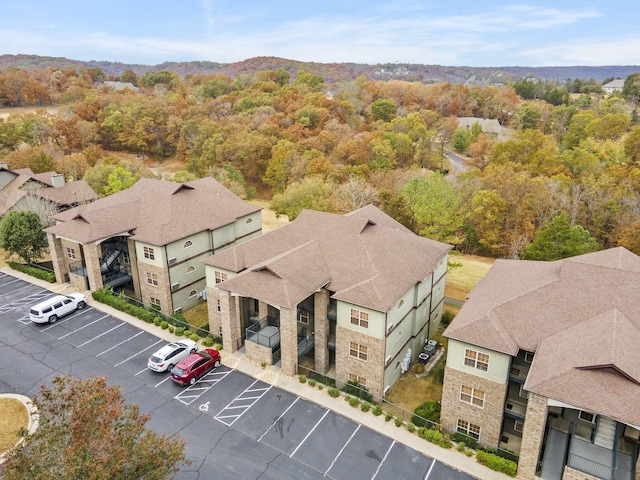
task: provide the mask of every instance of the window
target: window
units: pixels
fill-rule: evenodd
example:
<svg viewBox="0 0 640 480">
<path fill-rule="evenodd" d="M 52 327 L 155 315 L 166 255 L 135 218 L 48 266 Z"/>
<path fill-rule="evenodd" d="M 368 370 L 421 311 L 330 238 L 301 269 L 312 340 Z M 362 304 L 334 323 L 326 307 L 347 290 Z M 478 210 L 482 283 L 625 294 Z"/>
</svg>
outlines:
<svg viewBox="0 0 640 480">
<path fill-rule="evenodd" d="M 404 305 L 405 302 L 404 299 L 401 299 L 398 305 L 398 309 L 401 309 Z"/>
<path fill-rule="evenodd" d="M 154 297 L 150 297 L 149 301 L 152 308 L 158 309 L 158 311 L 161 307 L 160 300 Z"/>
<path fill-rule="evenodd" d="M 219 271 L 215 271 L 215 283 L 217 284 L 227 280 L 227 274 Z"/>
<path fill-rule="evenodd" d="M 534 355 L 534 353 L 532 352 L 525 352 L 525 362 L 530 363 L 532 363 Z"/>
<path fill-rule="evenodd" d="M 216 301 L 216 308 L 219 313 L 221 310 L 220 300 L 218 298 Z"/>
<path fill-rule="evenodd" d="M 355 342 L 350 342 L 350 353 L 349 351 L 350 356 L 362 360 L 366 361 L 368 356 L 368 352 L 367 346 L 359 344 Z"/>
<path fill-rule="evenodd" d="M 76 259 L 76 256 L 75 249 L 67 247 L 66 249 L 67 257 L 71 259 Z"/>
<path fill-rule="evenodd" d="M 528 398 L 528 393 L 530 393 L 523 388 L 523 384 L 521 384 L 519 388 L 519 396 L 523 398 Z"/>
<path fill-rule="evenodd" d="M 298 321 L 301 323 L 309 325 L 309 312 L 305 310 L 301 310 L 299 313 L 298 317 Z"/>
<path fill-rule="evenodd" d="M 151 272 L 146 272 L 146 275 L 147 283 L 156 286 L 158 286 L 158 279 L 157 274 L 149 273 Z"/>
<path fill-rule="evenodd" d="M 129 252 L 123 252 L 123 260 L 124 264 L 130 265 L 128 264 L 132 263 L 130 261 L 130 257 Z"/>
<path fill-rule="evenodd" d="M 188 240 L 184 242 L 183 247 L 183 248 L 187 248 L 192 246 L 193 244 L 193 242 L 189 240 Z"/>
<path fill-rule="evenodd" d="M 197 296 L 198 294 L 199 293 L 195 290 L 191 290 L 188 294 L 188 298 L 193 298 Z"/>
<path fill-rule="evenodd" d="M 361 386 L 366 388 L 366 384 L 367 382 L 366 378 L 350 373 L 349 372 L 348 379 L 348 380 L 356 383 L 360 385 Z"/>
<path fill-rule="evenodd" d="M 196 267 L 192 265 L 189 265 L 186 270 L 186 274 L 188 274 L 194 272 L 196 269 Z"/>
<path fill-rule="evenodd" d="M 150 247 L 145 247 L 147 246 L 143 247 L 144 257 L 148 259 L 153 260 L 155 259 L 154 249 Z"/>
<path fill-rule="evenodd" d="M 515 420 L 514 423 L 514 430 L 518 432 L 523 432 L 523 425 L 524 425 L 523 421 L 519 420 Z"/>
<path fill-rule="evenodd" d="M 579 414 L 579 419 L 586 421 L 586 422 L 595 423 L 595 414 L 588 412 L 584 411 L 580 411 Z"/>
<path fill-rule="evenodd" d="M 351 309 L 351 324 L 357 325 L 368 329 L 368 313 L 366 312 L 360 311 L 356 309 Z"/>
<path fill-rule="evenodd" d="M 485 393 L 474 388 L 463 385 L 461 385 L 460 394 L 460 400 L 466 403 L 477 406 L 482 408 L 484 405 Z"/>
<path fill-rule="evenodd" d="M 480 427 L 476 425 L 463 420 L 457 419 L 457 431 L 468 435 L 479 441 L 480 435 Z"/>
<path fill-rule="evenodd" d="M 253 219 L 252 218 L 248 218 L 246 221 L 246 224 L 249 224 L 253 222 Z"/>
<path fill-rule="evenodd" d="M 489 355 L 475 351 L 470 349 L 465 349 L 465 357 L 464 364 L 471 367 L 476 368 L 480 370 L 487 371 L 489 362 Z"/>
</svg>

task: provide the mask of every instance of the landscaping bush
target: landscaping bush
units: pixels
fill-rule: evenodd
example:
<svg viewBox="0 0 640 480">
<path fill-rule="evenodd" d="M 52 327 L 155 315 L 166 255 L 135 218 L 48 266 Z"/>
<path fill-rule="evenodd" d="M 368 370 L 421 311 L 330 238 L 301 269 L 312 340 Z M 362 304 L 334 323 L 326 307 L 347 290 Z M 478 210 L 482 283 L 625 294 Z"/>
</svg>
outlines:
<svg viewBox="0 0 640 480">
<path fill-rule="evenodd" d="M 444 362 L 442 362 L 436 366 L 433 371 L 434 378 L 438 385 L 443 385 L 445 372 L 445 366 Z"/>
<path fill-rule="evenodd" d="M 441 407 L 440 403 L 436 401 L 427 401 L 418 406 L 415 410 L 411 422 L 420 427 L 431 427 L 435 424 L 439 423 Z"/>
<path fill-rule="evenodd" d="M 356 381 L 349 380 L 343 388 L 343 391 L 348 394 L 358 397 L 365 401 L 372 402 L 373 396 L 366 388 L 361 385 Z"/>
<path fill-rule="evenodd" d="M 393 414 L 389 412 L 388 411 L 385 415 L 385 421 L 387 422 L 391 420 L 392 418 L 393 420 Z"/>
<path fill-rule="evenodd" d="M 477 462 L 493 470 L 504 473 L 512 477 L 515 477 L 517 472 L 517 464 L 510 460 L 501 457 L 493 453 L 482 450 L 478 450 L 476 456 Z"/>
<path fill-rule="evenodd" d="M 197 342 L 198 341 L 202 338 L 196 333 L 190 333 L 192 334 L 188 337 L 192 340 Z"/>
<path fill-rule="evenodd" d="M 169 325 L 168 322 L 164 321 L 162 321 L 160 325 L 161 328 L 163 329 L 167 329 Z"/>
<path fill-rule="evenodd" d="M 322 390 L 324 387 L 325 386 L 321 383 L 317 383 L 317 386 L 318 390 Z"/>
<path fill-rule="evenodd" d="M 176 327 L 175 330 L 175 334 L 178 336 L 182 336 L 185 330 L 185 328 L 183 327 Z"/>
<path fill-rule="evenodd" d="M 413 423 L 409 423 L 408 425 L 407 423 L 407 428 L 408 432 L 413 433 L 416 431 L 416 427 Z"/>
<path fill-rule="evenodd" d="M 440 446 L 444 448 L 451 448 L 452 444 L 448 437 L 444 435 L 439 431 L 434 429 L 423 427 L 418 428 L 418 435 L 422 438 L 430 442 Z"/>
<path fill-rule="evenodd" d="M 470 448 L 475 450 L 478 449 L 478 444 L 477 440 L 472 437 L 462 433 L 457 432 L 452 435 L 452 440 L 456 442 L 463 443 Z"/>
<path fill-rule="evenodd" d="M 381 405 L 377 404 L 379 405 L 375 405 L 372 411 L 373 415 L 376 416 L 380 416 L 383 412 Z"/>
<path fill-rule="evenodd" d="M 153 320 L 153 324 L 156 326 L 160 326 L 161 322 L 162 324 L 162 319 L 159 317 L 155 317 Z"/>
<path fill-rule="evenodd" d="M 395 425 L 398 427 L 402 426 L 403 422 L 402 418 L 398 417 L 396 417 L 395 420 Z"/>
<path fill-rule="evenodd" d="M 334 387 L 330 387 L 327 392 L 331 397 L 336 398 L 340 395 L 340 392 L 338 388 Z"/>
<path fill-rule="evenodd" d="M 307 381 L 307 377 L 304 375 L 299 375 L 299 382 L 302 383 L 306 383 Z"/>
<path fill-rule="evenodd" d="M 353 407 L 357 407 L 360 403 L 360 398 L 358 397 L 353 397 L 349 398 L 349 405 Z"/>
<path fill-rule="evenodd" d="M 202 344 L 206 347 L 210 347 L 214 345 L 214 339 L 211 337 L 205 337 L 202 342 Z"/>
<path fill-rule="evenodd" d="M 366 412 L 370 411 L 371 405 L 369 402 L 365 401 L 366 402 L 363 402 L 360 408 L 361 408 L 361 411 Z"/>
<path fill-rule="evenodd" d="M 49 272 L 45 270 L 27 265 L 22 264 L 15 262 L 8 262 L 8 265 L 13 269 L 50 283 L 55 283 L 56 280 L 54 272 Z"/>
<path fill-rule="evenodd" d="M 446 328 L 451 322 L 455 316 L 456 315 L 454 312 L 445 309 L 442 315 L 440 325 Z"/>
</svg>

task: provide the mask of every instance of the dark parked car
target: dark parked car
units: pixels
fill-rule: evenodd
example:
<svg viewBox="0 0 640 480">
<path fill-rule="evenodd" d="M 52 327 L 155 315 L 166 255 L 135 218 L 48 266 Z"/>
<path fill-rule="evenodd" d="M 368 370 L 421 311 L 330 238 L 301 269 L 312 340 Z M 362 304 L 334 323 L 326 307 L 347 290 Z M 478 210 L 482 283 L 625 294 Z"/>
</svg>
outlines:
<svg viewBox="0 0 640 480">
<path fill-rule="evenodd" d="M 171 379 L 177 383 L 184 385 L 193 385 L 200 378 L 213 369 L 220 366 L 220 355 L 218 351 L 214 349 L 205 349 L 201 351 L 191 354 L 187 357 L 179 362 L 171 371 Z"/>
</svg>

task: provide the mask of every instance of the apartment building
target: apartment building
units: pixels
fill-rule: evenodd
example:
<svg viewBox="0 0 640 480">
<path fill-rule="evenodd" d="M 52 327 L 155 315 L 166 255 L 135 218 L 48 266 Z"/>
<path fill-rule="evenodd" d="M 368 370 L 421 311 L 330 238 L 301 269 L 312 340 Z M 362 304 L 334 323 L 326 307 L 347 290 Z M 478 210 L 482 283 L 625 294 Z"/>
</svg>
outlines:
<svg viewBox="0 0 640 480">
<path fill-rule="evenodd" d="M 185 310 L 201 302 L 206 283 L 203 259 L 261 234 L 261 209 L 241 200 L 213 178 L 206 177 L 183 184 L 144 178 L 128 189 L 61 213 L 55 217 L 57 224 L 46 229 L 56 277 L 59 282 L 69 282 L 79 290 L 97 290 L 107 285 L 123 291 L 148 305 L 153 305 L 168 314 Z"/>
<path fill-rule="evenodd" d="M 532 479 L 536 476 L 546 479 L 636 479 L 640 431 L 640 307 L 640 257 L 620 247 L 552 262 L 497 260 L 487 275 L 476 285 L 465 304 L 445 332 L 449 345 L 442 402 L 441 421 L 443 426 L 466 434 L 487 445 L 519 453 L 518 478 Z"/>
<path fill-rule="evenodd" d="M 278 229 L 217 254 L 205 260 L 207 292 L 211 332 L 221 332 L 226 351 L 243 350 L 248 358 L 265 365 L 280 364 L 283 374 L 296 375 L 298 363 L 305 361 L 316 372 L 329 375 L 341 382 L 356 381 L 377 395 L 383 395 L 417 357 L 426 341 L 439 324 L 443 309 L 447 259 L 451 246 L 417 236 L 373 205 L 344 215 L 305 210 L 292 222 Z"/>
</svg>

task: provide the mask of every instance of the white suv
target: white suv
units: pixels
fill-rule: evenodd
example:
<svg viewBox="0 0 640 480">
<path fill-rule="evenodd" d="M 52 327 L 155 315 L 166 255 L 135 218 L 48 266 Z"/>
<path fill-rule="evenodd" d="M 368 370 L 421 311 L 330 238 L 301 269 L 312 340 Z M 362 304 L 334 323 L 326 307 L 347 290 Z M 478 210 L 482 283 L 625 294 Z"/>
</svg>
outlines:
<svg viewBox="0 0 640 480">
<path fill-rule="evenodd" d="M 59 295 L 39 303 L 31 308 L 29 314 L 30 320 L 36 323 L 55 323 L 57 319 L 74 311 L 83 309 L 86 304 L 86 299 L 85 295 L 78 293 L 73 293 L 67 296 Z"/>
</svg>

